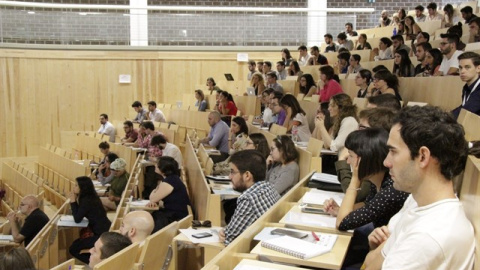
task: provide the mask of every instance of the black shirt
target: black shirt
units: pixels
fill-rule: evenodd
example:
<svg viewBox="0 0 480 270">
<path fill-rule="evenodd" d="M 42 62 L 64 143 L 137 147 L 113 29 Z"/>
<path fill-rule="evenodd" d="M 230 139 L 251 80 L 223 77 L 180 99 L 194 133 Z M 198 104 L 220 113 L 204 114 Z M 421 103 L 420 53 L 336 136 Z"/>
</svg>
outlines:
<svg viewBox="0 0 480 270">
<path fill-rule="evenodd" d="M 27 246 L 49 221 L 48 217 L 44 212 L 37 208 L 29 215 L 28 215 L 20 232 L 20 234 L 24 236 L 25 238 L 24 242 L 25 246 Z"/>
<path fill-rule="evenodd" d="M 421 73 L 425 72 L 426 68 L 427 67 L 422 67 L 422 64 L 418 64 L 415 68 L 415 76 Z"/>
<path fill-rule="evenodd" d="M 88 225 L 93 231 L 94 235 L 99 236 L 104 232 L 110 231 L 109 230 L 111 222 L 108 218 L 105 210 L 100 200 L 97 196 L 96 198 L 82 198 L 79 204 L 76 202 L 71 203 L 72 214 L 76 223 L 81 222 L 84 217 L 88 219 L 89 223 Z"/>
<path fill-rule="evenodd" d="M 336 52 L 336 48 L 335 44 L 331 44 L 333 45 L 327 45 L 325 49 L 325 53 L 330 52 Z"/>
<path fill-rule="evenodd" d="M 178 221 L 188 215 L 188 210 L 187 206 L 190 205 L 188 194 L 185 186 L 179 177 L 175 175 L 169 175 L 162 181 L 167 183 L 173 187 L 173 191 L 163 199 L 164 208 L 163 211 L 167 212 L 172 213 L 174 218 Z"/>
</svg>

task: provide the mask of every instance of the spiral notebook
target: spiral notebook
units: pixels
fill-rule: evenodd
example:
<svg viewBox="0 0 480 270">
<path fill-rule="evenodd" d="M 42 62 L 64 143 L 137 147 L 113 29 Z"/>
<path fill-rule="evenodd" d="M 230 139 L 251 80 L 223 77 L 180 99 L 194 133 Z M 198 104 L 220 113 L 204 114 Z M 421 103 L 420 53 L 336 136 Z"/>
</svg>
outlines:
<svg viewBox="0 0 480 270">
<path fill-rule="evenodd" d="M 288 255 L 302 259 L 309 259 L 323 254 L 331 251 L 332 247 L 330 246 L 325 246 L 309 242 L 299 239 L 288 236 L 284 236 L 260 242 L 262 247 L 274 250 Z"/>
</svg>

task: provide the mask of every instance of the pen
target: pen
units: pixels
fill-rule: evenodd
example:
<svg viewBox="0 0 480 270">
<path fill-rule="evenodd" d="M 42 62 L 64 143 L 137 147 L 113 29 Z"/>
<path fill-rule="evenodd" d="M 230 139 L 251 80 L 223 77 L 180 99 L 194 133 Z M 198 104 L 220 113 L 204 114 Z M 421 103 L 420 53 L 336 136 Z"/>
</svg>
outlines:
<svg viewBox="0 0 480 270">
<path fill-rule="evenodd" d="M 320 240 L 318 236 L 317 236 L 315 232 L 312 231 L 311 233 L 313 237 L 316 241 L 319 241 Z"/>
</svg>

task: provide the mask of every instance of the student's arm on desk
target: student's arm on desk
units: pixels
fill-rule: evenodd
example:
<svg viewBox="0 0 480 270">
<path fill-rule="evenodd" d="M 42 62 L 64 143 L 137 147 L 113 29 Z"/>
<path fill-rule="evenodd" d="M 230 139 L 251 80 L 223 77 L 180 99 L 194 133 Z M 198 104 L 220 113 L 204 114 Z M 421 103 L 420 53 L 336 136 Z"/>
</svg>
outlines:
<svg viewBox="0 0 480 270">
<path fill-rule="evenodd" d="M 20 233 L 20 227 L 19 229 L 18 219 L 15 212 L 11 211 L 13 212 L 8 213 L 7 218 L 10 222 L 11 228 L 11 233 L 13 237 L 15 243 L 21 243 L 24 241 L 25 237 L 21 234 Z"/>
<path fill-rule="evenodd" d="M 170 184 L 163 182 L 159 184 L 155 190 L 153 190 L 149 197 L 150 201 L 147 205 L 147 207 L 152 207 L 157 206 L 157 203 L 169 195 L 173 191 L 173 187 Z"/>
</svg>

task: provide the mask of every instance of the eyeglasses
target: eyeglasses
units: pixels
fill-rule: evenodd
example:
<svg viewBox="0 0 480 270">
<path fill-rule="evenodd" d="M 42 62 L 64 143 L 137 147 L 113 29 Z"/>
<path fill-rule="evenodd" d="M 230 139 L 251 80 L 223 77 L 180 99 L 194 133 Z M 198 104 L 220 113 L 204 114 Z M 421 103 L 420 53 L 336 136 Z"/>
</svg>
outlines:
<svg viewBox="0 0 480 270">
<path fill-rule="evenodd" d="M 206 220 L 202 223 L 201 221 L 197 220 L 192 220 L 192 228 L 205 227 L 211 227 L 212 225 L 210 220 Z"/>
</svg>

